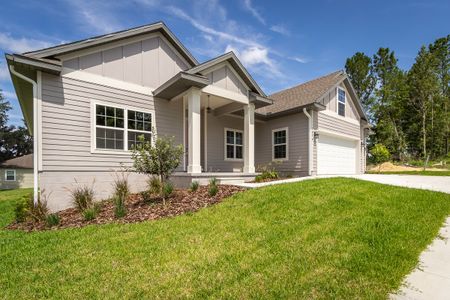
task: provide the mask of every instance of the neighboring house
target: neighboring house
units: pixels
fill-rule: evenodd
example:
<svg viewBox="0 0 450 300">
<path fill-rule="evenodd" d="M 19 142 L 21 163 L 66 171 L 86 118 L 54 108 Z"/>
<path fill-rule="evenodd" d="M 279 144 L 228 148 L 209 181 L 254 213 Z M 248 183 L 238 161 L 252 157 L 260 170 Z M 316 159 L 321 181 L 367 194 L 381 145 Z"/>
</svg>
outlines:
<svg viewBox="0 0 450 300">
<path fill-rule="evenodd" d="M 33 187 L 33 154 L 28 154 L 30 155 L 26 155 L 8 160 L 0 164 L 0 190 L 20 188 L 29 188 Z"/>
<path fill-rule="evenodd" d="M 277 162 L 274 166 L 284 173 L 293 175 L 355 173 L 364 172 L 365 162 L 364 133 L 367 126 L 366 117 L 346 75 L 340 71 L 267 97 L 255 81 L 232 52 L 200 64 L 162 22 L 27 53 L 6 55 L 14 86 L 26 121 L 34 136 L 36 158 L 35 165 L 40 188 L 51 194 L 49 204 L 54 211 L 70 205 L 67 189 L 74 183 L 93 184 L 99 198 L 109 196 L 115 172 L 123 166 L 130 167 L 132 163 L 129 149 L 136 143 L 139 135 L 152 140 L 151 127 L 160 135 L 175 136 L 175 142 L 186 147 L 183 162 L 171 179 L 177 184 L 186 185 L 193 180 L 203 181 L 213 176 L 224 182 L 228 180 L 249 180 L 255 176 L 255 166 Z M 134 190 L 144 189 L 147 177 L 130 172 L 129 178 Z"/>
</svg>

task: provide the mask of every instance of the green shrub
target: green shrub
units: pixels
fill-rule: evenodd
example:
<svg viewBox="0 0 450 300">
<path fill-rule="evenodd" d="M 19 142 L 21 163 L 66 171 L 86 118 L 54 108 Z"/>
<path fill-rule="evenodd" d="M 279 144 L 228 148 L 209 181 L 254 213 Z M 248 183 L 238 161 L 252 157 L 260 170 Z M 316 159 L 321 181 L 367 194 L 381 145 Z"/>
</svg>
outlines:
<svg viewBox="0 0 450 300">
<path fill-rule="evenodd" d="M 72 201 L 76 208 L 81 212 L 83 212 L 88 209 L 93 208 L 94 204 L 94 192 L 93 185 L 90 186 L 86 185 L 79 185 L 72 189 L 68 189 L 71 195 Z"/>
<path fill-rule="evenodd" d="M 90 207 L 92 208 L 88 208 L 83 211 L 82 212 L 83 217 L 85 221 L 89 221 L 95 219 L 97 215 L 98 211 L 96 207 Z"/>
<path fill-rule="evenodd" d="M 148 184 L 149 188 L 149 192 L 152 194 L 159 195 L 161 192 L 161 188 L 162 186 L 161 181 L 158 177 L 154 176 L 153 176 L 149 179 Z"/>
<path fill-rule="evenodd" d="M 197 191 L 199 187 L 199 182 L 197 181 L 192 181 L 191 185 L 190 186 L 190 191 L 193 192 Z"/>
<path fill-rule="evenodd" d="M 164 183 L 163 190 L 163 197 L 166 198 L 170 197 L 172 194 L 174 190 L 174 185 L 169 181 L 168 181 Z"/>
<path fill-rule="evenodd" d="M 46 218 L 46 222 L 48 227 L 51 227 L 59 225 L 60 221 L 60 218 L 58 214 L 48 214 Z"/>
<path fill-rule="evenodd" d="M 211 178 L 209 182 L 208 192 L 210 197 L 214 197 L 217 194 L 218 190 L 217 179 L 215 178 Z"/>
<path fill-rule="evenodd" d="M 129 183 L 128 184 L 128 179 L 124 172 L 123 172 L 119 175 L 117 175 L 115 179 L 113 184 L 114 190 L 113 200 L 114 208 L 114 213 L 116 218 L 121 218 L 125 216 L 126 214 L 126 204 L 125 204 L 130 192 Z"/>
<path fill-rule="evenodd" d="M 261 175 L 257 175 L 255 178 L 255 182 L 257 182 L 258 183 L 263 181 L 263 177 Z"/>
<path fill-rule="evenodd" d="M 256 177 L 258 178 L 255 177 L 255 181 L 257 182 L 261 182 L 267 180 L 272 180 L 277 179 L 279 178 L 279 174 L 269 162 L 269 164 L 261 166 L 258 167 L 258 172 L 262 173 Z"/>
<path fill-rule="evenodd" d="M 370 158 L 372 162 L 376 164 L 380 164 L 389 161 L 391 157 L 391 155 L 388 149 L 382 144 L 378 143 L 373 147 L 369 150 L 371 156 Z M 381 167 L 382 166 L 379 166 L 379 172 Z"/>
<path fill-rule="evenodd" d="M 16 204 L 15 211 L 15 218 L 17 222 L 23 222 L 29 219 L 36 222 L 45 221 L 48 214 L 49 210 L 47 206 L 47 198 L 43 190 L 39 195 L 38 200 L 36 206 L 34 203 L 33 194 L 30 194 L 24 197 L 21 201 Z"/>
</svg>

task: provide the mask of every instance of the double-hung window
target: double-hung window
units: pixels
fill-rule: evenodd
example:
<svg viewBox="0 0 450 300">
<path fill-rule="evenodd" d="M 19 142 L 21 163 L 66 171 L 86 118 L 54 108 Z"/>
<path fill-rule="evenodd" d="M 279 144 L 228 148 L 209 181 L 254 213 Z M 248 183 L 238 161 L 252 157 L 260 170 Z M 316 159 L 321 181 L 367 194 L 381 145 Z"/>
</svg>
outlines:
<svg viewBox="0 0 450 300">
<path fill-rule="evenodd" d="M 16 181 L 16 170 L 5 170 L 5 181 Z"/>
<path fill-rule="evenodd" d="M 234 160 L 232 159 L 238 160 L 243 159 L 243 132 L 238 130 L 230 129 L 225 129 L 225 159 L 230 160 Z"/>
<path fill-rule="evenodd" d="M 135 110 L 104 105 L 96 104 L 95 107 L 95 149 L 100 150 L 114 150 L 125 151 L 130 150 L 139 143 L 139 136 L 143 135 L 145 140 L 151 140 L 152 120 L 151 113 L 143 112 Z"/>
<path fill-rule="evenodd" d="M 273 160 L 287 160 L 288 158 L 288 130 L 287 128 L 283 128 L 281 129 L 277 129 L 272 131 L 272 152 Z"/>
<path fill-rule="evenodd" d="M 337 91 L 337 98 L 338 108 L 337 106 L 338 114 L 341 116 L 345 117 L 345 113 L 346 97 L 346 93 L 344 89 L 338 88 Z"/>
</svg>

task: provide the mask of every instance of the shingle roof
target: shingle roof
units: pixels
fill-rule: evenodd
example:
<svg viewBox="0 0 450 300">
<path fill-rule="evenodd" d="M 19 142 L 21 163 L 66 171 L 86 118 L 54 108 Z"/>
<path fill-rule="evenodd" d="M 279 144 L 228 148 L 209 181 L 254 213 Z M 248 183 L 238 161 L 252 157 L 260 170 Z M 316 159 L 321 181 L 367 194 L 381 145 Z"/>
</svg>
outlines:
<svg viewBox="0 0 450 300">
<path fill-rule="evenodd" d="M 264 115 L 282 112 L 316 102 L 319 98 L 331 88 L 337 84 L 346 77 L 345 73 L 341 70 L 335 72 L 284 90 L 274 93 L 268 97 L 273 100 L 274 104 L 257 109 L 256 112 Z"/>
<path fill-rule="evenodd" d="M 23 156 L 14 158 L 6 161 L 1 164 L 0 163 L 0 167 L 5 168 L 13 168 L 32 169 L 33 167 L 33 154 L 29 154 Z"/>
</svg>

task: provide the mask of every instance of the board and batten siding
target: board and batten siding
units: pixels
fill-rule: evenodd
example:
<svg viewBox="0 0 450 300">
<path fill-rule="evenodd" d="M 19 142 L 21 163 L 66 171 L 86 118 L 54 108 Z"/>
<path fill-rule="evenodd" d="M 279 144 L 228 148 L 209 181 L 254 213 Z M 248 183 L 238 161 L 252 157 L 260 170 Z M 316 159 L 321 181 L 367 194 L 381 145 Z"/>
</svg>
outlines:
<svg viewBox="0 0 450 300">
<path fill-rule="evenodd" d="M 255 163 L 257 168 L 270 164 L 281 173 L 297 176 L 304 176 L 308 174 L 308 121 L 306 117 L 302 112 L 270 120 L 263 123 L 257 122 L 255 126 Z M 288 127 L 288 160 L 280 162 L 272 162 L 272 130 L 280 129 L 280 128 Z"/>
<path fill-rule="evenodd" d="M 232 67 L 226 64 L 222 67 L 214 70 L 210 72 L 205 74 L 205 75 L 210 81 L 212 85 L 234 92 L 244 95 L 247 95 L 248 91 L 246 87 L 236 75 Z"/>
<path fill-rule="evenodd" d="M 75 71 L 83 71 L 92 74 L 152 88 L 156 88 L 181 71 L 189 68 L 188 64 L 170 47 L 166 40 L 159 36 L 155 36 L 139 41 L 132 42 L 112 48 L 103 50 L 73 58 L 63 61 L 64 73 L 66 74 Z"/>
<path fill-rule="evenodd" d="M 345 112 L 346 118 L 355 120 L 359 120 L 360 116 L 356 108 L 354 103 L 355 99 L 352 99 L 347 89 L 346 85 L 342 82 L 338 87 L 346 91 L 346 100 Z M 326 110 L 337 114 L 337 88 L 334 88 L 324 95 L 318 102 L 326 106 Z"/>
</svg>

